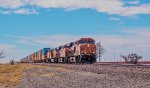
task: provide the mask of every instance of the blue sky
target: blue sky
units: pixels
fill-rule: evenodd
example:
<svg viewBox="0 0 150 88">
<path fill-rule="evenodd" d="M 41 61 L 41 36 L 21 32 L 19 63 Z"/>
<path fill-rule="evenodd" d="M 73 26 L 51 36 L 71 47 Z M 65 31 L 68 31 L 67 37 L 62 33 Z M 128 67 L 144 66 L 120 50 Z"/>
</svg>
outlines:
<svg viewBox="0 0 150 88">
<path fill-rule="evenodd" d="M 134 52 L 142 56 L 144 60 L 150 60 L 149 52 L 150 44 L 149 40 L 150 36 L 150 1 L 148 0 L 89 0 L 32 0 L 0 0 L 0 31 L 1 29 L 0 36 L 0 50 L 4 50 L 6 54 L 6 58 L 1 61 L 3 62 L 7 62 L 11 59 L 19 60 L 19 59 L 24 57 L 29 54 L 38 50 L 45 47 L 55 47 L 69 42 L 74 41 L 82 37 L 92 37 L 97 41 L 101 41 L 107 51 L 101 60 L 106 61 L 114 61 L 114 54 L 116 57 L 116 61 L 120 61 L 120 54 L 126 54 Z"/>
</svg>

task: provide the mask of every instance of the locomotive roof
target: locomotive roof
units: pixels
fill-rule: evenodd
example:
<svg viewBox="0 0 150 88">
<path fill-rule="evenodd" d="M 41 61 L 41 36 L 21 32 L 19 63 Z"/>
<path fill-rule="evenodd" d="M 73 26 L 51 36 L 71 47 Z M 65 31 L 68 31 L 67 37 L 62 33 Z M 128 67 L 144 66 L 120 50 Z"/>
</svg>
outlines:
<svg viewBox="0 0 150 88">
<path fill-rule="evenodd" d="M 96 41 L 94 39 L 90 38 L 80 38 L 80 40 L 91 40 Z"/>
</svg>

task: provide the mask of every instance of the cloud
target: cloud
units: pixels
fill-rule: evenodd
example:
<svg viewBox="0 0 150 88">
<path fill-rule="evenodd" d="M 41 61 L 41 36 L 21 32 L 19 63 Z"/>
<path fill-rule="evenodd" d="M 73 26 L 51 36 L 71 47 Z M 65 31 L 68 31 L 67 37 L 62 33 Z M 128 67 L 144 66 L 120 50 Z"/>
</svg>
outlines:
<svg viewBox="0 0 150 88">
<path fill-rule="evenodd" d="M 32 9 L 19 9 L 14 11 L 11 13 L 20 14 L 38 14 L 38 12 L 36 10 Z"/>
<path fill-rule="evenodd" d="M 9 11 L 4 11 L 0 10 L 0 13 L 3 14 L 11 14 L 11 12 Z"/>
<path fill-rule="evenodd" d="M 0 44 L 0 50 L 6 50 L 7 48 L 7 50 L 15 48 L 15 46 L 14 45 L 4 44 Z"/>
<path fill-rule="evenodd" d="M 140 4 L 140 1 L 138 0 L 131 0 L 133 1 L 128 1 L 127 4 L 131 4 L 136 5 Z"/>
<path fill-rule="evenodd" d="M 109 14 L 115 14 L 125 16 L 131 16 L 139 14 L 150 14 L 150 5 L 149 3 L 145 4 L 140 4 L 140 1 L 131 1 L 127 3 L 123 0 L 0 0 L 0 7 L 3 8 L 16 9 L 24 7 L 25 8 L 29 8 L 31 7 L 35 9 L 33 10 L 37 10 L 36 7 L 45 8 L 62 8 L 68 11 L 69 10 L 75 10 L 85 8 L 89 9 L 93 9 L 97 11 L 97 12 L 101 12 Z M 19 12 L 17 11 L 16 14 L 17 12 L 20 14 L 25 12 L 22 10 L 20 11 Z M 134 4 L 130 6 L 127 5 L 130 4 Z M 135 4 L 138 4 L 136 7 Z M 34 13 L 33 13 L 31 14 L 36 14 Z"/>
<path fill-rule="evenodd" d="M 129 6 L 124 8 L 124 10 L 123 10 L 124 12 L 122 13 L 123 16 L 132 16 L 132 15 L 136 15 L 136 14 L 150 14 L 150 4 L 144 4 L 139 6 Z M 120 14 L 121 14 L 121 13 Z"/>
<path fill-rule="evenodd" d="M 31 36 L 33 37 L 29 36 L 31 37 L 21 36 L 11 36 L 11 38 L 13 38 L 17 39 L 17 43 L 23 44 L 26 45 L 36 45 L 34 46 L 40 45 L 52 47 L 55 47 L 66 44 L 67 43 L 72 41 L 72 39 L 75 39 L 76 40 L 80 38 L 80 36 L 76 37 L 78 36 L 72 35 L 41 35 L 39 36 Z"/>
<path fill-rule="evenodd" d="M 38 14 L 38 12 L 36 10 L 32 9 L 28 9 L 20 8 L 22 9 L 10 10 L 3 10 L 5 11 L 1 10 L 0 9 L 0 13 L 3 14 L 28 14 L 26 15 L 34 14 Z"/>
<path fill-rule="evenodd" d="M 116 21 L 120 20 L 120 18 L 114 17 L 110 17 L 109 20 L 116 20 Z"/>
<path fill-rule="evenodd" d="M 14 8 L 12 9 L 17 8 L 18 8 L 25 5 L 25 3 L 20 0 L 0 0 L 0 7 L 5 8 Z"/>
<path fill-rule="evenodd" d="M 29 45 L 35 45 L 35 44 L 28 40 L 18 40 L 17 43 L 19 43 Z"/>
</svg>

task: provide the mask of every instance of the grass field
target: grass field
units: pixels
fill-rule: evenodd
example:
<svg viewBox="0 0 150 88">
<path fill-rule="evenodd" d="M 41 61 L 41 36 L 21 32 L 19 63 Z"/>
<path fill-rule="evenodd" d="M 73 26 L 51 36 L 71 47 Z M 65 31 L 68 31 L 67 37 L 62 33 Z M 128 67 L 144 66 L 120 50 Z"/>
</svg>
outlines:
<svg viewBox="0 0 150 88">
<path fill-rule="evenodd" d="M 7 64 L 3 64 L 1 65 L 0 66 L 0 83 L 1 85 L 0 86 L 3 85 L 7 86 L 5 87 L 10 87 L 10 88 L 14 86 L 15 86 L 20 83 L 22 78 L 25 76 L 24 71 L 27 70 L 37 68 L 41 68 L 42 67 L 43 68 L 45 66 L 36 66 L 29 64 L 17 64 L 13 65 Z"/>
</svg>

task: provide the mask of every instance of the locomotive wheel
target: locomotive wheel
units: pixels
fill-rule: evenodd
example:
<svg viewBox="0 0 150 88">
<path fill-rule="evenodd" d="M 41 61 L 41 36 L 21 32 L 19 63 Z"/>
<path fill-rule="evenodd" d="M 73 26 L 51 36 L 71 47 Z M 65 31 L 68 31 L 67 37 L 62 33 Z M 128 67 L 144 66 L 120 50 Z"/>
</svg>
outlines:
<svg viewBox="0 0 150 88">
<path fill-rule="evenodd" d="M 67 58 L 63 58 L 63 63 L 68 63 L 67 60 Z"/>
<path fill-rule="evenodd" d="M 56 63 L 56 58 L 54 58 L 54 63 Z"/>
<path fill-rule="evenodd" d="M 58 58 L 58 63 L 61 63 L 61 58 Z"/>
<path fill-rule="evenodd" d="M 64 58 L 63 61 L 65 63 L 67 63 L 67 58 Z"/>
<path fill-rule="evenodd" d="M 62 63 L 64 63 L 64 58 L 62 58 Z"/>
<path fill-rule="evenodd" d="M 76 63 L 80 63 L 80 57 L 78 56 L 76 56 Z"/>
<path fill-rule="evenodd" d="M 78 58 L 79 57 L 75 56 L 75 63 L 78 63 Z"/>
<path fill-rule="evenodd" d="M 65 58 L 63 58 L 63 63 L 67 63 L 67 59 Z"/>
<path fill-rule="evenodd" d="M 67 58 L 67 63 L 72 63 L 70 62 L 70 58 L 71 57 Z"/>
<path fill-rule="evenodd" d="M 63 63 L 63 58 L 58 58 L 58 62 L 61 63 Z"/>
<path fill-rule="evenodd" d="M 83 63 L 82 56 L 80 56 L 82 55 L 78 56 L 79 60 L 79 63 Z"/>
<path fill-rule="evenodd" d="M 70 57 L 69 60 L 70 63 L 72 63 L 72 57 Z"/>
<path fill-rule="evenodd" d="M 58 59 L 56 58 L 54 58 L 54 63 L 58 63 Z"/>
</svg>

